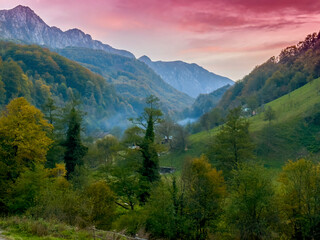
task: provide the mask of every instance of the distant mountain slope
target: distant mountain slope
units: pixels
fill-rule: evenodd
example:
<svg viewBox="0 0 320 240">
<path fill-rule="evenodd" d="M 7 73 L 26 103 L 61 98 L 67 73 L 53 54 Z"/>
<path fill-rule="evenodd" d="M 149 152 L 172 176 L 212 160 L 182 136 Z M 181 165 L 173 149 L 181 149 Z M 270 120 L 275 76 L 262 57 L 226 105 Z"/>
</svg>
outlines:
<svg viewBox="0 0 320 240">
<path fill-rule="evenodd" d="M 134 55 L 128 51 L 115 49 L 108 45 L 92 39 L 90 35 L 84 33 L 78 29 L 72 29 L 65 32 L 56 27 L 50 27 L 37 15 L 29 8 L 20 5 L 10 10 L 0 10 L 0 35 L 1 39 L 14 39 L 22 41 L 26 43 L 32 43 L 40 45 L 44 45 L 53 48 L 64 48 L 68 46 L 73 46 L 104 50 L 109 53 L 117 54 L 128 57 L 134 58 Z"/>
<path fill-rule="evenodd" d="M 110 129 L 114 123 L 120 124 L 125 122 L 127 118 L 133 114 L 132 107 L 116 94 L 112 86 L 106 82 L 104 78 L 96 74 L 76 63 L 48 50 L 35 45 L 19 45 L 8 42 L 0 42 L 0 108 L 14 98 L 23 96 L 40 109 L 49 97 L 53 98 L 58 106 L 64 106 L 66 102 L 71 101 L 74 97 L 79 98 L 82 104 L 83 110 L 88 113 L 86 117 L 87 124 L 87 130 L 92 130 L 99 129 L 104 131 Z"/>
<path fill-rule="evenodd" d="M 138 59 L 145 63 L 155 71 L 164 80 L 169 84 L 178 90 L 185 93 L 194 98 L 195 98 L 200 94 L 209 93 L 219 88 L 228 84 L 232 85 L 234 82 L 228 78 L 220 76 L 210 72 L 203 68 L 195 64 L 189 64 L 181 61 L 167 62 L 160 61 L 154 62 L 150 60 L 147 56 L 143 56 Z"/>
<path fill-rule="evenodd" d="M 202 115 L 214 108 L 217 105 L 224 94 L 224 93 L 232 86 L 228 84 L 208 94 L 201 94 L 197 97 L 195 101 L 191 107 L 184 110 L 184 117 L 187 118 L 198 118 Z"/>
<path fill-rule="evenodd" d="M 145 64 L 135 59 L 109 54 L 103 51 L 83 48 L 70 47 L 63 49 L 57 49 L 56 51 L 60 54 L 68 58 L 78 62 L 95 72 L 100 74 L 106 78 L 108 82 L 113 84 L 117 92 L 131 104 L 136 112 L 141 112 L 144 106 L 143 102 L 145 97 L 152 94 L 158 97 L 162 104 L 162 110 L 167 113 L 180 111 L 185 108 L 191 106 L 194 101 L 191 97 L 184 93 L 180 92 L 172 87 L 164 81 L 150 68 Z"/>
<path fill-rule="evenodd" d="M 249 74 L 239 81 L 226 92 L 218 105 L 223 109 L 232 108 L 238 105 L 246 105 L 250 108 L 255 108 L 265 103 L 267 103 L 302 86 L 316 78 L 320 77 L 320 34 L 314 33 L 307 36 L 305 40 L 297 44 L 298 45 L 288 47 L 282 51 L 278 57 L 271 57 L 268 61 L 257 67 Z"/>
</svg>

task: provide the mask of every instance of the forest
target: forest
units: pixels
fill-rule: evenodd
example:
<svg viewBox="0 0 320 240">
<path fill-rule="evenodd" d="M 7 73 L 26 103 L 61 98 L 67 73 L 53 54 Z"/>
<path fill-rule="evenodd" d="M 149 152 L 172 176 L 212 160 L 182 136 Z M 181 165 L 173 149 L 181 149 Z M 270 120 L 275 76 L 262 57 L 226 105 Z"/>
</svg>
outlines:
<svg viewBox="0 0 320 240">
<path fill-rule="evenodd" d="M 132 112 L 130 105 L 114 92 L 113 88 L 103 78 L 76 63 L 38 46 L 0 42 L 0 167 L 0 230 L 14 239 L 98 239 L 109 239 L 115 239 L 115 234 L 121 239 L 139 238 L 150 239 L 318 239 L 320 235 L 320 181 L 319 148 L 320 124 L 319 103 L 320 99 L 319 34 L 311 34 L 303 42 L 282 51 L 280 55 L 257 67 L 242 80 L 231 86 L 224 87 L 211 94 L 200 96 L 190 109 L 185 110 L 184 114 L 203 114 L 196 123 L 180 126 L 168 113 L 162 110 L 163 104 L 157 96 L 151 95 L 145 98 L 143 111 L 138 114 Z M 106 120 L 111 119 L 119 113 L 125 113 L 129 123 L 123 133 L 120 129 L 101 131 Z M 206 113 L 200 111 L 205 108 L 209 110 L 213 105 L 217 106 Z M 222 99 L 218 104 L 216 99 L 223 94 Z"/>
<path fill-rule="evenodd" d="M 207 151 L 198 157 L 184 159 L 182 167 L 172 174 L 160 174 L 159 159 L 171 152 L 181 153 L 187 151 L 188 142 L 186 130 L 162 114 L 158 107 L 159 98 L 151 96 L 146 99 L 147 106 L 139 117 L 131 119 L 132 127 L 128 128 L 120 139 L 110 134 L 98 139 L 91 139 L 83 135 L 83 114 L 77 101 L 72 101 L 61 111 L 50 98 L 46 103 L 47 111 L 42 112 L 33 106 L 23 97 L 13 99 L 7 104 L 0 117 L 0 185 L 1 191 L 0 208 L 5 220 L 0 221 L 0 227 L 16 232 L 43 237 L 61 237 L 60 232 L 49 227 L 58 223 L 83 229 L 112 230 L 124 233 L 128 236 L 139 236 L 151 239 L 316 239 L 319 234 L 320 214 L 320 186 L 319 163 L 312 157 L 288 161 L 277 172 L 265 167 L 263 162 L 257 160 L 255 142 L 249 132 L 250 122 L 244 115 L 242 107 L 238 107 L 229 111 L 223 124 L 217 131 Z M 270 124 L 275 120 L 276 112 L 270 107 L 262 113 L 265 123 Z M 83 239 L 93 238 L 84 234 Z M 80 235 L 72 234 L 78 239 Z"/>
</svg>

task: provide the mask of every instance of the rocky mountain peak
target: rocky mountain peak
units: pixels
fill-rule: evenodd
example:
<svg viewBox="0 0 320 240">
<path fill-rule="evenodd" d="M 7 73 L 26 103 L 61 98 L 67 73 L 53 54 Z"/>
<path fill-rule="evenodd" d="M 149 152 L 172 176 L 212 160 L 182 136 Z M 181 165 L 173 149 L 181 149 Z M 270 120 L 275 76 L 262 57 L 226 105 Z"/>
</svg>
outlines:
<svg viewBox="0 0 320 240">
<path fill-rule="evenodd" d="M 94 49 L 99 49 L 109 53 L 125 56 L 130 58 L 134 58 L 134 55 L 128 51 L 115 49 L 110 46 L 99 41 L 93 40 L 91 36 L 76 28 L 64 32 L 59 29 L 60 28 L 48 26 L 30 7 L 19 5 L 11 10 L 4 10 L 0 11 L 0 36 L 4 39 L 13 39 L 28 43 L 43 45 L 57 49 L 68 47 L 82 47 Z"/>
</svg>

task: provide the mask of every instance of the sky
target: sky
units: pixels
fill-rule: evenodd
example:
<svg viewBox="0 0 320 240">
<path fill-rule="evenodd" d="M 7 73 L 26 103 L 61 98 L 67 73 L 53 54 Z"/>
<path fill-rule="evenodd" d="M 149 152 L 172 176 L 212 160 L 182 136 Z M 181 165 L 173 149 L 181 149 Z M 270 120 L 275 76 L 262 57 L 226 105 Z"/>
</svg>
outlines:
<svg viewBox="0 0 320 240">
<path fill-rule="evenodd" d="M 273 56 L 277 56 L 283 48 L 293 45 L 303 40 L 308 34 L 320 31 L 320 0 L 314 0 L 89 0 L 0 0 L 0 9 L 10 9 L 18 5 L 30 6 L 49 26 L 56 26 L 63 30 L 78 28 L 91 35 L 94 39 L 99 40 L 116 48 L 130 51 L 137 57 L 147 55 L 154 61 L 169 61 L 180 60 L 191 63 L 196 63 L 210 71 L 230 78 L 234 80 L 239 80 L 249 73 L 256 66 L 261 64 Z"/>
</svg>

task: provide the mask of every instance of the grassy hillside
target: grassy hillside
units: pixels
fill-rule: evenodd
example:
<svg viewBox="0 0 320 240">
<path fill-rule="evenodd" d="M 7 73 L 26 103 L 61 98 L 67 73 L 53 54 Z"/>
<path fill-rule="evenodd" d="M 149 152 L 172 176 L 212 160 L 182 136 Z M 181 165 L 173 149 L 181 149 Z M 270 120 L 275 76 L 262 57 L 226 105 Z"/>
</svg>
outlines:
<svg viewBox="0 0 320 240">
<path fill-rule="evenodd" d="M 312 81 L 300 88 L 273 101 L 265 105 L 259 109 L 259 113 L 255 116 L 249 118 L 250 126 L 250 132 L 256 145 L 257 160 L 263 160 L 266 166 L 279 167 L 288 159 L 294 159 L 311 154 L 317 154 L 320 149 L 318 145 L 320 137 L 320 78 Z M 189 139 L 190 142 L 188 151 L 181 153 L 175 153 L 162 157 L 161 161 L 161 165 L 172 165 L 180 169 L 184 159 L 188 157 L 196 157 L 206 152 L 212 141 L 215 134 L 220 128 L 214 128 L 208 132 L 204 131 L 190 136 Z M 270 122 L 264 120 L 264 114 L 262 110 L 270 106 L 276 113 L 276 119 Z"/>
<path fill-rule="evenodd" d="M 300 87 L 316 78 L 320 77 L 320 33 L 314 33 L 307 36 L 304 41 L 300 42 L 296 45 L 288 47 L 281 52 L 278 57 L 271 57 L 268 61 L 257 67 L 250 73 L 228 90 L 219 103 L 219 107 L 225 109 L 240 105 L 246 105 L 253 110 L 262 105 L 278 98 Z"/>
<path fill-rule="evenodd" d="M 152 94 L 158 97 L 162 104 L 161 108 L 164 112 L 169 113 L 173 111 L 180 111 L 185 108 L 191 106 L 194 100 L 186 94 L 178 91 L 162 80 L 160 76 L 158 75 L 144 63 L 135 59 L 125 57 L 118 55 L 109 54 L 103 51 L 83 48 L 67 47 L 69 48 L 55 50 L 60 54 L 68 58 L 78 62 L 89 69 L 101 75 L 110 83 L 115 87 L 116 91 L 132 105 L 135 112 L 139 113 L 143 111 L 145 97 Z"/>
</svg>

